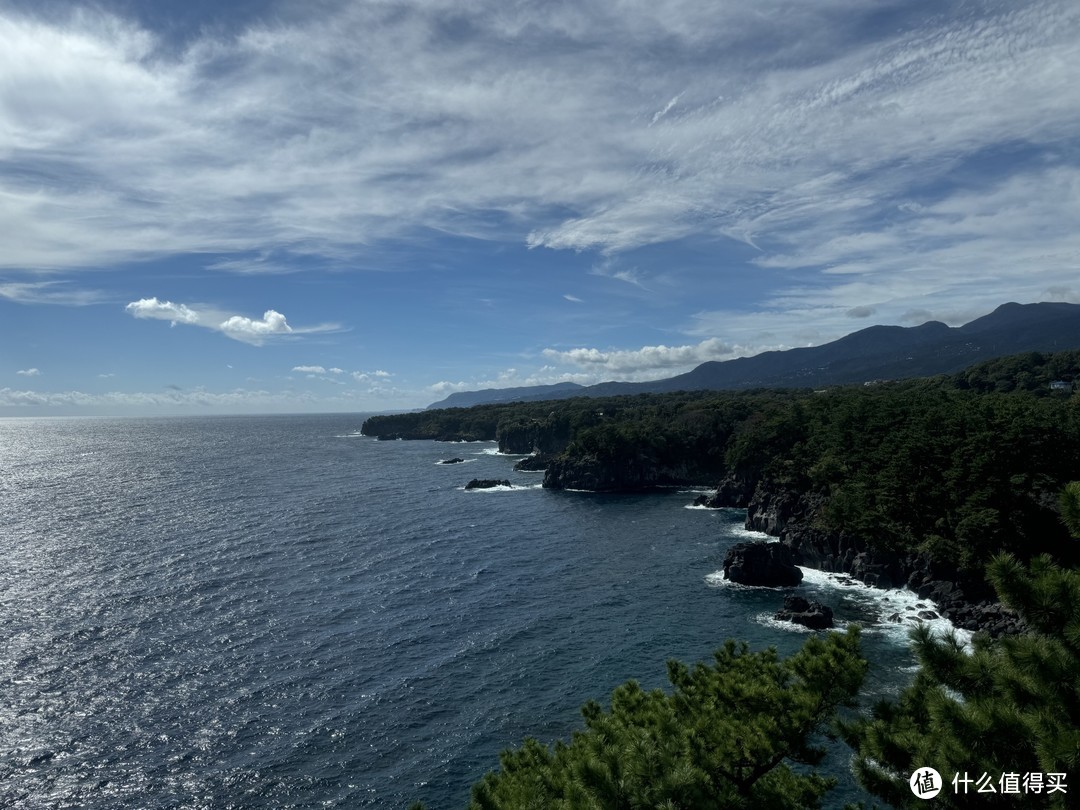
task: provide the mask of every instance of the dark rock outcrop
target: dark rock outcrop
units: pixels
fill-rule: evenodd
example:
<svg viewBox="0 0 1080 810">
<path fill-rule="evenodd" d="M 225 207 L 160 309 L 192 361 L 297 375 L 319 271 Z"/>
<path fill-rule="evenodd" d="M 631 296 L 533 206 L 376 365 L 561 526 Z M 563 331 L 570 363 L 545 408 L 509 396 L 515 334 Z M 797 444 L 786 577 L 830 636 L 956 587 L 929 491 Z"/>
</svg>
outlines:
<svg viewBox="0 0 1080 810">
<path fill-rule="evenodd" d="M 551 460 L 551 456 L 544 454 L 535 454 L 520 460 L 514 465 L 514 470 L 519 471 L 545 471 Z"/>
<path fill-rule="evenodd" d="M 437 464 L 448 465 L 455 464 L 464 462 L 464 459 L 457 457 L 449 459 L 441 460 Z"/>
<path fill-rule="evenodd" d="M 792 563 L 791 549 L 782 543 L 751 542 L 737 544 L 728 551 L 724 561 L 724 578 L 746 585 L 779 587 L 799 585 L 802 580 L 802 572 Z"/>
<path fill-rule="evenodd" d="M 832 609 L 816 601 L 810 601 L 800 596 L 790 595 L 785 597 L 783 608 L 776 614 L 776 618 L 802 625 L 815 630 L 832 628 L 834 626 Z"/>
<path fill-rule="evenodd" d="M 1024 627 L 1018 616 L 998 602 L 992 589 L 984 580 L 965 575 L 950 564 L 914 551 L 903 553 L 871 547 L 865 538 L 846 532 L 834 532 L 820 528 L 815 519 L 825 504 L 825 498 L 817 493 L 802 494 L 783 487 L 759 483 L 747 508 L 746 528 L 778 537 L 783 545 L 789 548 L 794 564 L 836 573 L 845 573 L 867 585 L 884 588 L 909 587 L 922 597 L 936 603 L 938 612 L 961 629 L 986 631 L 993 636 L 1022 632 Z"/>
<path fill-rule="evenodd" d="M 507 480 L 487 479 L 471 479 L 465 486 L 466 490 L 491 488 L 503 486 L 512 488 L 512 484 Z"/>
<path fill-rule="evenodd" d="M 646 454 L 642 454 L 600 458 L 592 455 L 571 459 L 562 456 L 554 458 L 546 468 L 543 486 L 550 489 L 573 489 L 600 492 L 639 492 L 674 486 L 686 486 L 700 483 L 704 476 L 690 459 L 673 464 L 660 463 Z"/>
<path fill-rule="evenodd" d="M 742 508 L 748 507 L 754 491 L 754 485 L 752 481 L 730 472 L 718 486 L 714 493 L 707 495 L 702 495 L 695 499 L 694 505 L 705 506 L 711 508 L 723 508 L 727 507 Z"/>
<path fill-rule="evenodd" d="M 496 432 L 496 440 L 499 446 L 499 452 L 507 454 L 538 454 L 553 456 L 565 450 L 573 437 L 573 428 L 564 420 L 558 419 L 554 411 L 548 418 L 503 422 L 498 425 Z"/>
</svg>

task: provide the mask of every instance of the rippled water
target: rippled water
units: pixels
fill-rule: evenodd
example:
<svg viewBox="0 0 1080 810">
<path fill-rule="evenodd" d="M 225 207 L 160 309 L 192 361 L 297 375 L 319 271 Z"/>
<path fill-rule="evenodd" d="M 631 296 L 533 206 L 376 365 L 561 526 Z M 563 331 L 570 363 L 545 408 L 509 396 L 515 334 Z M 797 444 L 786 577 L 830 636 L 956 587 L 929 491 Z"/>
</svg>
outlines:
<svg viewBox="0 0 1080 810">
<path fill-rule="evenodd" d="M 699 660 L 730 635 L 794 651 L 806 636 L 767 621 L 782 599 L 777 592 L 718 586 L 711 579 L 729 545 L 744 538 L 741 512 L 685 509 L 693 495 L 607 496 L 544 491 L 538 474 L 512 472 L 512 459 L 492 454 L 493 445 L 374 441 L 357 435 L 362 416 L 0 420 L 0 806 L 37 808 L 402 807 L 421 799 L 433 809 L 465 806 L 469 785 L 497 763 L 497 752 L 529 735 L 551 741 L 578 726 L 578 706 L 634 676 L 648 687 L 664 685 L 665 659 Z M 868 686 L 873 693 L 895 687 L 912 663 L 900 633 L 866 633 L 864 649 L 876 664 Z M 873 592 L 842 589 L 818 576 L 803 589 L 834 604 L 841 619 L 875 620 L 880 610 Z M 838 747 L 828 766 L 845 781 L 831 801 L 865 798 L 849 783 L 845 751 Z M 469 477 L 508 477 L 521 488 L 496 492 L 462 490 Z M 450 455 L 468 459 L 468 464 L 437 465 Z"/>
</svg>

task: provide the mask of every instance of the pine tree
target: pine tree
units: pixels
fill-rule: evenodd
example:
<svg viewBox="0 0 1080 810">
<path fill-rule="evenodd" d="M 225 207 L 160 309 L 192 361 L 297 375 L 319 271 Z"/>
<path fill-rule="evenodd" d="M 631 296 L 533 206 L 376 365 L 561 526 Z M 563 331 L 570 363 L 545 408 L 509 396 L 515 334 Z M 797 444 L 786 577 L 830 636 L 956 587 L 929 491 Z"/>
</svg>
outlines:
<svg viewBox="0 0 1080 810">
<path fill-rule="evenodd" d="M 804 768 L 796 771 L 788 763 L 817 764 L 824 752 L 811 743 L 811 735 L 825 727 L 839 705 L 850 705 L 861 684 L 867 663 L 859 656 L 858 629 L 846 633 L 812 638 L 795 655 L 782 660 L 773 648 L 759 653 L 731 640 L 715 654 L 713 664 L 690 667 L 669 661 L 669 678 L 675 691 L 645 691 L 633 680 L 615 689 L 608 712 L 592 701 L 583 708 L 586 730 L 549 748 L 530 738 L 520 749 L 502 752 L 499 770 L 491 772 L 474 785 L 470 810 L 524 810 L 528 808 L 582 808 L 612 810 L 627 808 L 777 808 L 815 808 L 834 782 Z"/>
<path fill-rule="evenodd" d="M 992 641 L 977 635 L 969 652 L 952 636 L 937 638 L 925 627 L 913 633 L 920 669 L 914 681 L 895 702 L 881 702 L 869 717 L 845 726 L 845 736 L 856 749 L 855 768 L 857 778 L 869 790 L 897 807 L 925 807 L 909 788 L 908 779 L 916 769 L 935 768 L 946 785 L 934 801 L 937 807 L 1076 807 L 1080 784 L 1068 785 L 1068 778 L 1080 774 L 1080 571 L 1063 569 L 1046 556 L 1035 558 L 1028 567 L 1009 554 L 996 556 L 987 572 L 1002 601 L 1020 614 L 1031 630 L 1024 635 Z M 1080 535 L 1080 520 L 1063 508 L 1064 519 L 1073 535 Z M 1041 793 L 1024 787 L 1027 775 L 1036 773 L 1043 784 Z M 995 792 L 979 791 L 979 781 L 985 774 Z M 1065 790 L 1050 790 L 1050 782 L 1065 784 Z M 1074 484 L 1069 487 L 1075 497 L 1078 487 Z"/>
</svg>

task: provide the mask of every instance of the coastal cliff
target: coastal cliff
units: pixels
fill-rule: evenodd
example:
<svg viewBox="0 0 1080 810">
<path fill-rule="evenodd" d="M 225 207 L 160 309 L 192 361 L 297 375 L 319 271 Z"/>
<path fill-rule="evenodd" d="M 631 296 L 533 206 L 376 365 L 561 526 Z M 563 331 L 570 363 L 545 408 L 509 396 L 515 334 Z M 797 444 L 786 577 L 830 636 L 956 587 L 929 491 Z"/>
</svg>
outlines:
<svg viewBox="0 0 1080 810">
<path fill-rule="evenodd" d="M 707 500 L 710 507 L 745 507 L 747 511 L 745 528 L 778 538 L 790 551 L 795 564 L 830 572 L 845 574 L 868 585 L 885 588 L 909 587 L 921 597 L 935 602 L 944 616 L 960 628 L 985 631 L 994 636 L 1022 632 L 1023 626 L 1017 615 L 1000 604 L 984 578 L 968 574 L 923 552 L 911 550 L 903 552 L 874 548 L 867 538 L 854 533 L 821 528 L 819 518 L 827 500 L 819 494 L 798 492 L 786 487 L 759 482 L 748 500 L 744 499 L 745 483 L 726 479 Z"/>
<path fill-rule="evenodd" d="M 646 454 L 631 454 L 619 457 L 590 455 L 581 457 L 559 457 L 551 460 L 546 468 L 543 486 L 548 489 L 569 489 L 599 492 L 637 492 L 672 486 L 689 485 L 706 480 L 694 464 L 687 462 L 672 464 L 660 464 Z"/>
</svg>

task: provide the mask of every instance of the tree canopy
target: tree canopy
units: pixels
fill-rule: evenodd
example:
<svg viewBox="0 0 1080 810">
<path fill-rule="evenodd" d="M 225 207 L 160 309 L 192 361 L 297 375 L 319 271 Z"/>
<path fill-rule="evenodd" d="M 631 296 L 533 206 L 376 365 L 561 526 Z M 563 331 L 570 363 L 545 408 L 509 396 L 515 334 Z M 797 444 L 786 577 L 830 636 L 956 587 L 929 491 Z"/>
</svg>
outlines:
<svg viewBox="0 0 1080 810">
<path fill-rule="evenodd" d="M 673 692 L 645 691 L 633 680 L 615 689 L 608 711 L 593 701 L 582 707 L 586 730 L 574 733 L 569 743 L 558 742 L 550 748 L 530 738 L 521 748 L 502 752 L 499 770 L 490 772 L 473 787 L 470 810 L 523 810 L 527 808 L 668 808 L 776 808 L 816 808 L 834 781 L 794 764 L 815 765 L 824 754 L 813 742 L 813 735 L 825 728 L 838 706 L 850 704 L 861 685 L 867 663 L 860 657 L 858 629 L 845 632 L 810 638 L 799 652 L 783 660 L 774 649 L 753 653 L 746 645 L 730 641 L 715 653 L 713 663 L 688 667 L 673 660 L 668 667 Z"/>
<path fill-rule="evenodd" d="M 909 788 L 908 779 L 916 769 L 935 768 L 946 784 L 935 800 L 936 806 L 962 808 L 1017 807 L 1070 808 L 1069 791 L 1080 792 L 1080 785 L 1067 786 L 1067 776 L 1080 770 L 1080 571 L 1063 568 L 1044 555 L 1025 565 L 1007 553 L 994 559 L 987 572 L 1002 601 L 1020 613 L 1031 630 L 1026 634 L 995 640 L 976 635 L 970 652 L 953 636 L 938 638 L 922 627 L 913 633 L 920 668 L 913 683 L 894 701 L 882 701 L 867 717 L 844 726 L 844 736 L 856 749 L 855 772 L 866 788 L 899 808 L 924 806 Z M 1065 521 L 1072 535 L 1080 535 L 1080 514 L 1065 512 Z M 1063 500 L 1076 496 L 1080 486 L 1074 483 L 1066 488 Z M 1062 790 L 1050 788 L 1055 782 L 1064 786 Z"/>
</svg>

